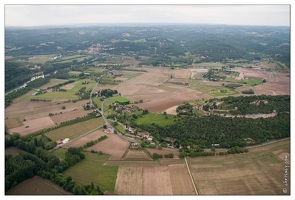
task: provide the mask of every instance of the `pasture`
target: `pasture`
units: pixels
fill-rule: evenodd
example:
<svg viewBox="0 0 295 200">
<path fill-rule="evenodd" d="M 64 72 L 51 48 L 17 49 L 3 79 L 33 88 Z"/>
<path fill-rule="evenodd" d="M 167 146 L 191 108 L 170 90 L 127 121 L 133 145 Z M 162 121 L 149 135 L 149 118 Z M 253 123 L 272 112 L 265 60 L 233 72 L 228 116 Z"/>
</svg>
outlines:
<svg viewBox="0 0 295 200">
<path fill-rule="evenodd" d="M 174 123 L 174 116 L 169 115 L 157 114 L 153 113 L 150 113 L 143 115 L 136 120 L 136 123 L 139 124 L 154 124 L 152 123 L 159 125 L 159 126 L 163 126 L 170 125 Z"/>
<path fill-rule="evenodd" d="M 82 122 L 68 126 L 67 126 L 50 131 L 45 134 L 47 137 L 54 141 L 57 141 L 58 139 L 65 138 L 73 139 L 85 133 L 94 129 L 99 126 L 103 125 L 105 123 L 102 117 L 98 118 L 91 119 L 83 122 Z"/>
<path fill-rule="evenodd" d="M 66 176 L 70 176 L 74 179 L 79 183 L 84 184 L 90 184 L 93 182 L 94 186 L 98 185 L 103 192 L 106 191 L 114 191 L 116 179 L 118 168 L 117 166 L 108 166 L 104 165 L 105 161 L 109 159 L 109 155 L 100 155 L 96 153 L 84 152 L 85 156 L 85 159 L 84 159 L 78 163 L 66 170 L 64 173 Z"/>
<path fill-rule="evenodd" d="M 286 140 L 263 146 L 249 149 L 249 153 L 245 154 L 239 154 L 220 156 L 216 156 L 192 158 L 187 158 L 191 171 L 192 175 L 196 184 L 199 194 L 204 195 L 250 195 L 283 195 L 283 188 L 286 187 L 288 192 L 285 194 L 290 194 L 289 182 L 287 187 L 283 184 L 284 178 L 285 163 L 271 152 L 281 149 L 290 145 L 290 140 Z M 288 181 L 290 181 L 290 170 L 288 173 Z"/>
<path fill-rule="evenodd" d="M 110 160 L 120 160 L 125 152 L 129 146 L 129 142 L 123 139 L 119 136 L 115 134 L 106 134 L 108 138 L 92 146 L 87 148 L 86 151 L 90 151 L 93 150 L 98 152 L 101 151 L 106 154 L 110 154 L 111 155 L 109 159 Z"/>
<path fill-rule="evenodd" d="M 233 90 L 222 86 L 218 86 L 212 85 L 203 84 L 201 85 L 196 85 L 190 88 L 199 91 L 200 91 L 213 97 L 225 96 L 238 94 L 239 93 Z"/>
<path fill-rule="evenodd" d="M 44 179 L 39 176 L 35 176 L 33 177 L 28 179 L 22 182 L 11 189 L 4 194 L 7 195 L 70 195 L 73 193 L 68 192 L 58 185 L 50 181 L 51 180 Z"/>
</svg>

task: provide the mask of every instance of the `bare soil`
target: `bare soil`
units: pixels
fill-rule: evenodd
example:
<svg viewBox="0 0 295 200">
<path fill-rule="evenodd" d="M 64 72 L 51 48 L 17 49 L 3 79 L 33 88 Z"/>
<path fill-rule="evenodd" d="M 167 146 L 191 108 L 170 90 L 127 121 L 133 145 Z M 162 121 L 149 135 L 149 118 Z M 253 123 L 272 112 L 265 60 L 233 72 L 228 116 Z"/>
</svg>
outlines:
<svg viewBox="0 0 295 200">
<path fill-rule="evenodd" d="M 8 133 L 11 134 L 14 132 L 17 132 L 22 136 L 29 134 L 42 129 L 51 127 L 55 126 L 55 124 L 51 119 L 50 117 L 43 117 L 43 118 L 31 120 L 28 120 L 22 123 L 25 124 L 22 126 L 10 129 L 7 130 Z"/>
<path fill-rule="evenodd" d="M 108 138 L 86 149 L 88 151 L 94 150 L 100 152 L 98 151 L 102 151 L 104 153 L 109 154 L 111 155 L 109 159 L 110 160 L 120 160 L 125 152 L 129 146 L 129 142 L 123 139 L 119 136 L 115 134 L 107 134 L 107 136 Z"/>
</svg>

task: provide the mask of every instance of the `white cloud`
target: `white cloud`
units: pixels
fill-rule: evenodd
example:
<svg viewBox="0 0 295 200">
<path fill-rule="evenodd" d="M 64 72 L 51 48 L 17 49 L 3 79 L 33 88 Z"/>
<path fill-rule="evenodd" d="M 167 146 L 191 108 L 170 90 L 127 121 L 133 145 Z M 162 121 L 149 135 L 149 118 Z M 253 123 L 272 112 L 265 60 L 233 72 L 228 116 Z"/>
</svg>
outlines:
<svg viewBox="0 0 295 200">
<path fill-rule="evenodd" d="M 203 23 L 226 24 L 255 25 L 263 25 L 286 26 L 290 25 L 290 5 L 5 5 L 5 26 L 27 26 L 50 25 L 60 25 L 80 23 L 109 23 L 138 22 L 161 23 Z"/>
</svg>

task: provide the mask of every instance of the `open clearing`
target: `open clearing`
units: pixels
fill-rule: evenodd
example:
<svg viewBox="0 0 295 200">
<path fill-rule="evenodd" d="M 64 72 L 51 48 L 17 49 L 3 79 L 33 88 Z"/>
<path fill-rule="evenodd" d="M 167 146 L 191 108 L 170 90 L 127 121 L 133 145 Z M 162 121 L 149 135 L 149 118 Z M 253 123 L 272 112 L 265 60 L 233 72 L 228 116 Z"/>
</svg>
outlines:
<svg viewBox="0 0 295 200">
<path fill-rule="evenodd" d="M 44 134 L 53 141 L 57 141 L 58 139 L 65 138 L 69 138 L 70 140 L 79 136 L 85 133 L 94 129 L 99 126 L 103 125 L 104 123 L 104 121 L 102 117 L 98 118 L 91 119 L 83 122 L 82 122 L 60 128 L 50 131 Z"/>
<path fill-rule="evenodd" d="M 16 132 L 20 134 L 22 136 L 24 136 L 42 129 L 52 127 L 56 124 L 50 119 L 52 118 L 48 117 L 45 117 L 43 118 L 37 119 L 24 121 L 23 123 L 24 125 L 22 126 L 10 129 L 7 130 L 8 133 L 11 134 L 14 132 Z"/>
<path fill-rule="evenodd" d="M 119 136 L 115 134 L 106 134 L 108 138 L 86 149 L 88 151 L 89 151 L 93 150 L 98 152 L 101 151 L 106 154 L 110 154 L 111 155 L 109 159 L 110 160 L 120 160 L 125 152 L 129 146 L 129 142 L 123 139 Z"/>
<path fill-rule="evenodd" d="M 271 152 L 290 146 L 290 140 L 286 140 L 263 146 L 249 149 L 249 153 L 231 155 L 219 156 L 214 156 L 191 158 L 187 158 L 199 194 L 208 195 L 224 195 L 228 194 L 233 195 L 250 195 L 248 194 L 260 195 L 283 194 L 283 188 L 287 188 L 287 194 L 290 194 L 290 171 L 288 171 L 288 185 L 287 187 L 283 184 L 284 178 L 285 163 Z"/>
<path fill-rule="evenodd" d="M 34 177 L 28 179 L 19 184 L 5 193 L 5 195 L 58 195 L 73 194 L 67 191 L 66 191 L 58 185 L 50 181 L 51 180 L 44 179 L 38 176 L 34 176 Z"/>
<path fill-rule="evenodd" d="M 96 153 L 85 152 L 85 159 L 82 160 L 73 166 L 72 166 L 63 173 L 67 176 L 71 176 L 74 179 L 79 183 L 88 185 L 92 183 L 93 181 L 94 186 L 98 185 L 103 192 L 106 191 L 114 191 L 118 169 L 118 166 L 106 166 L 102 164 L 109 158 L 109 155 L 99 155 Z"/>
<path fill-rule="evenodd" d="M 74 119 L 78 117 L 82 117 L 87 115 L 87 114 L 91 112 L 92 111 L 76 110 L 74 111 L 72 111 L 66 112 L 62 114 L 51 116 L 51 118 L 54 123 L 58 123 L 60 122 L 69 120 Z"/>
<path fill-rule="evenodd" d="M 128 149 L 126 153 L 122 159 L 123 160 L 134 161 L 149 160 L 153 160 L 142 150 L 134 150 Z"/>
<path fill-rule="evenodd" d="M 166 113 L 169 114 L 173 115 L 177 115 L 176 108 L 177 110 L 178 105 L 176 106 L 172 106 L 172 107 L 165 110 Z"/>
<path fill-rule="evenodd" d="M 9 148 L 5 148 L 5 153 L 12 154 L 10 155 L 15 156 L 19 155 L 19 153 L 24 152 L 26 152 L 22 150 L 17 148 L 18 147 L 7 147 Z"/>
<path fill-rule="evenodd" d="M 95 140 L 96 140 L 101 137 L 105 135 L 108 135 L 100 130 L 97 130 L 87 135 L 72 142 L 68 142 L 67 144 L 63 145 L 63 148 L 75 147 L 79 147 L 82 146 L 88 142 Z"/>
</svg>

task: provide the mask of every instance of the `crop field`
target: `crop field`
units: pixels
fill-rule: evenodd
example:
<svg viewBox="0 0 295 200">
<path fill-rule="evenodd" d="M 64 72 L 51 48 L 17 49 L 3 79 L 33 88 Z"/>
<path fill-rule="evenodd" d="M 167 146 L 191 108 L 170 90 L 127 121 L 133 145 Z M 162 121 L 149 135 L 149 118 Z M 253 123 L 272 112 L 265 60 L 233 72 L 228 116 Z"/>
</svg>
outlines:
<svg viewBox="0 0 295 200">
<path fill-rule="evenodd" d="M 96 140 L 101 137 L 105 135 L 107 135 L 107 133 L 105 133 L 101 130 L 97 130 L 89 134 L 87 134 L 87 135 L 76 140 L 71 142 L 66 143 L 68 144 L 63 145 L 63 148 L 75 147 L 79 147 L 82 146 L 88 142 Z"/>
<path fill-rule="evenodd" d="M 14 104 L 13 104 L 5 109 L 5 116 L 9 118 L 14 118 L 23 116 L 26 120 L 30 120 L 35 119 L 46 117 L 51 113 L 53 114 L 62 115 L 66 113 L 75 110 L 83 110 L 82 105 L 89 101 L 88 100 L 84 100 L 82 101 L 78 101 L 75 103 L 68 103 L 64 104 L 50 105 L 50 102 L 25 102 Z M 67 107 L 64 109 L 62 109 L 62 105 L 63 106 Z M 61 111 L 63 114 L 60 114 Z"/>
<path fill-rule="evenodd" d="M 125 155 L 123 156 L 122 160 L 131 161 L 152 160 L 143 150 L 134 150 L 128 149 Z"/>
<path fill-rule="evenodd" d="M 123 139 L 119 136 L 115 134 L 107 134 L 107 136 L 108 138 L 92 146 L 87 148 L 86 150 L 89 151 L 93 150 L 98 152 L 101 151 L 106 154 L 110 154 L 111 155 L 109 159 L 110 160 L 120 160 L 125 152 L 129 146 L 129 142 Z"/>
<path fill-rule="evenodd" d="M 16 132 L 20 134 L 22 136 L 24 136 L 39 130 L 46 128 L 53 127 L 55 124 L 51 119 L 50 117 L 44 117 L 42 118 L 36 119 L 24 121 L 23 123 L 24 125 L 19 127 L 13 128 L 7 130 L 8 133 L 11 134 L 14 132 Z"/>
<path fill-rule="evenodd" d="M 137 66 L 141 61 L 138 61 L 136 60 L 132 57 L 127 56 L 123 56 L 124 59 L 123 64 L 126 65 L 133 65 Z"/>
<path fill-rule="evenodd" d="M 176 157 L 175 155 L 173 159 L 169 158 L 160 158 L 156 160 L 158 161 L 159 165 L 170 165 L 181 164 L 185 164 L 185 160 L 183 159 L 178 158 L 178 156 Z"/>
<path fill-rule="evenodd" d="M 173 164 L 175 165 L 170 165 L 168 166 L 169 168 L 170 179 L 172 188 L 172 191 L 174 195 L 192 195 L 196 194 L 188 172 L 187 168 L 185 164 Z"/>
<path fill-rule="evenodd" d="M 188 69 L 184 69 L 180 70 L 176 70 L 172 71 L 175 72 L 174 77 L 174 78 L 189 79 L 191 75 L 191 71 Z"/>
<path fill-rule="evenodd" d="M 8 129 L 15 128 L 23 125 L 23 123 L 19 120 L 19 116 L 18 118 L 10 118 L 5 120 L 5 128 Z"/>
<path fill-rule="evenodd" d="M 61 87 L 61 89 L 70 90 L 77 84 L 76 80 L 75 82 L 70 83 Z"/>
<path fill-rule="evenodd" d="M 287 188 L 287 194 L 290 194 L 290 171 L 288 171 L 288 188 L 283 184 L 285 168 L 285 162 L 277 157 L 271 152 L 282 149 L 290 145 L 290 140 L 286 140 L 263 146 L 249 149 L 249 153 L 232 155 L 189 158 L 187 159 L 199 194 L 208 195 L 224 195 L 228 194 L 235 195 L 235 194 L 242 195 L 279 195 L 283 194 L 283 188 Z"/>
<path fill-rule="evenodd" d="M 47 83 L 39 87 L 41 89 L 48 89 L 46 88 L 51 87 L 55 85 L 59 85 L 58 84 L 66 82 L 68 80 L 60 79 L 49 79 L 51 80 Z"/>
<path fill-rule="evenodd" d="M 72 74 L 78 75 L 82 73 L 81 71 L 70 71 L 67 73 Z"/>
<path fill-rule="evenodd" d="M 77 110 L 73 111 L 69 111 L 62 114 L 51 116 L 51 118 L 54 123 L 58 123 L 60 122 L 69 120 L 74 119 L 78 117 L 82 117 L 87 115 L 87 114 L 91 112 L 90 110 L 88 111 L 80 110 Z"/>
<path fill-rule="evenodd" d="M 11 156 L 16 156 L 20 154 L 18 153 L 24 152 L 26 152 L 22 150 L 17 148 L 18 147 L 7 147 L 9 148 L 5 148 L 5 155 L 7 153 L 13 155 Z"/>
<path fill-rule="evenodd" d="M 84 159 L 78 163 L 66 170 L 64 173 L 66 176 L 70 176 L 74 179 L 79 183 L 84 184 L 90 184 L 93 182 L 94 186 L 99 185 L 100 189 L 104 192 L 105 191 L 114 191 L 116 180 L 118 170 L 118 166 L 107 166 L 103 164 L 109 159 L 109 155 L 99 155 L 96 153 L 85 152 L 85 159 Z"/>
<path fill-rule="evenodd" d="M 148 150 L 152 155 L 153 153 L 162 154 L 164 156 L 166 154 L 173 153 L 174 155 L 174 157 L 178 158 L 178 156 L 180 152 L 176 150 L 163 149 L 159 150 L 161 149 L 152 148 L 148 148 Z"/>
<path fill-rule="evenodd" d="M 51 58 L 55 56 L 55 54 L 51 54 L 49 55 L 36 55 L 29 57 L 29 61 L 30 63 L 39 64 L 43 64 L 47 61 L 53 60 Z"/>
<path fill-rule="evenodd" d="M 188 84 L 188 79 L 184 78 L 173 78 L 168 81 L 168 82 L 180 84 Z"/>
<path fill-rule="evenodd" d="M 163 126 L 170 125 L 174 123 L 174 118 L 173 116 L 160 114 L 149 113 L 139 117 L 136 121 L 136 123 L 141 124 L 146 124 L 146 123 L 150 124 L 154 123 L 158 125 Z M 167 120 L 166 118 L 167 116 Z"/>
<path fill-rule="evenodd" d="M 115 188 L 115 194 L 119 194 L 120 195 L 124 194 L 125 195 L 142 195 L 143 193 L 143 189 L 142 185 L 143 179 L 143 167 L 134 167 L 124 166 L 120 166 L 118 170 L 118 171 Z"/>
<path fill-rule="evenodd" d="M 45 135 L 52 140 L 55 141 L 62 138 L 69 138 L 70 140 L 79 136 L 95 128 L 104 124 L 104 121 L 102 117 L 98 118 L 91 119 L 83 122 L 82 122 L 68 126 L 56 129 L 46 133 Z"/>
<path fill-rule="evenodd" d="M 5 195 L 68 195 L 73 194 L 65 190 L 58 185 L 50 181 L 51 180 L 44 179 L 38 176 L 33 176 L 35 177 L 30 178 L 19 184 L 5 193 Z"/>
</svg>

